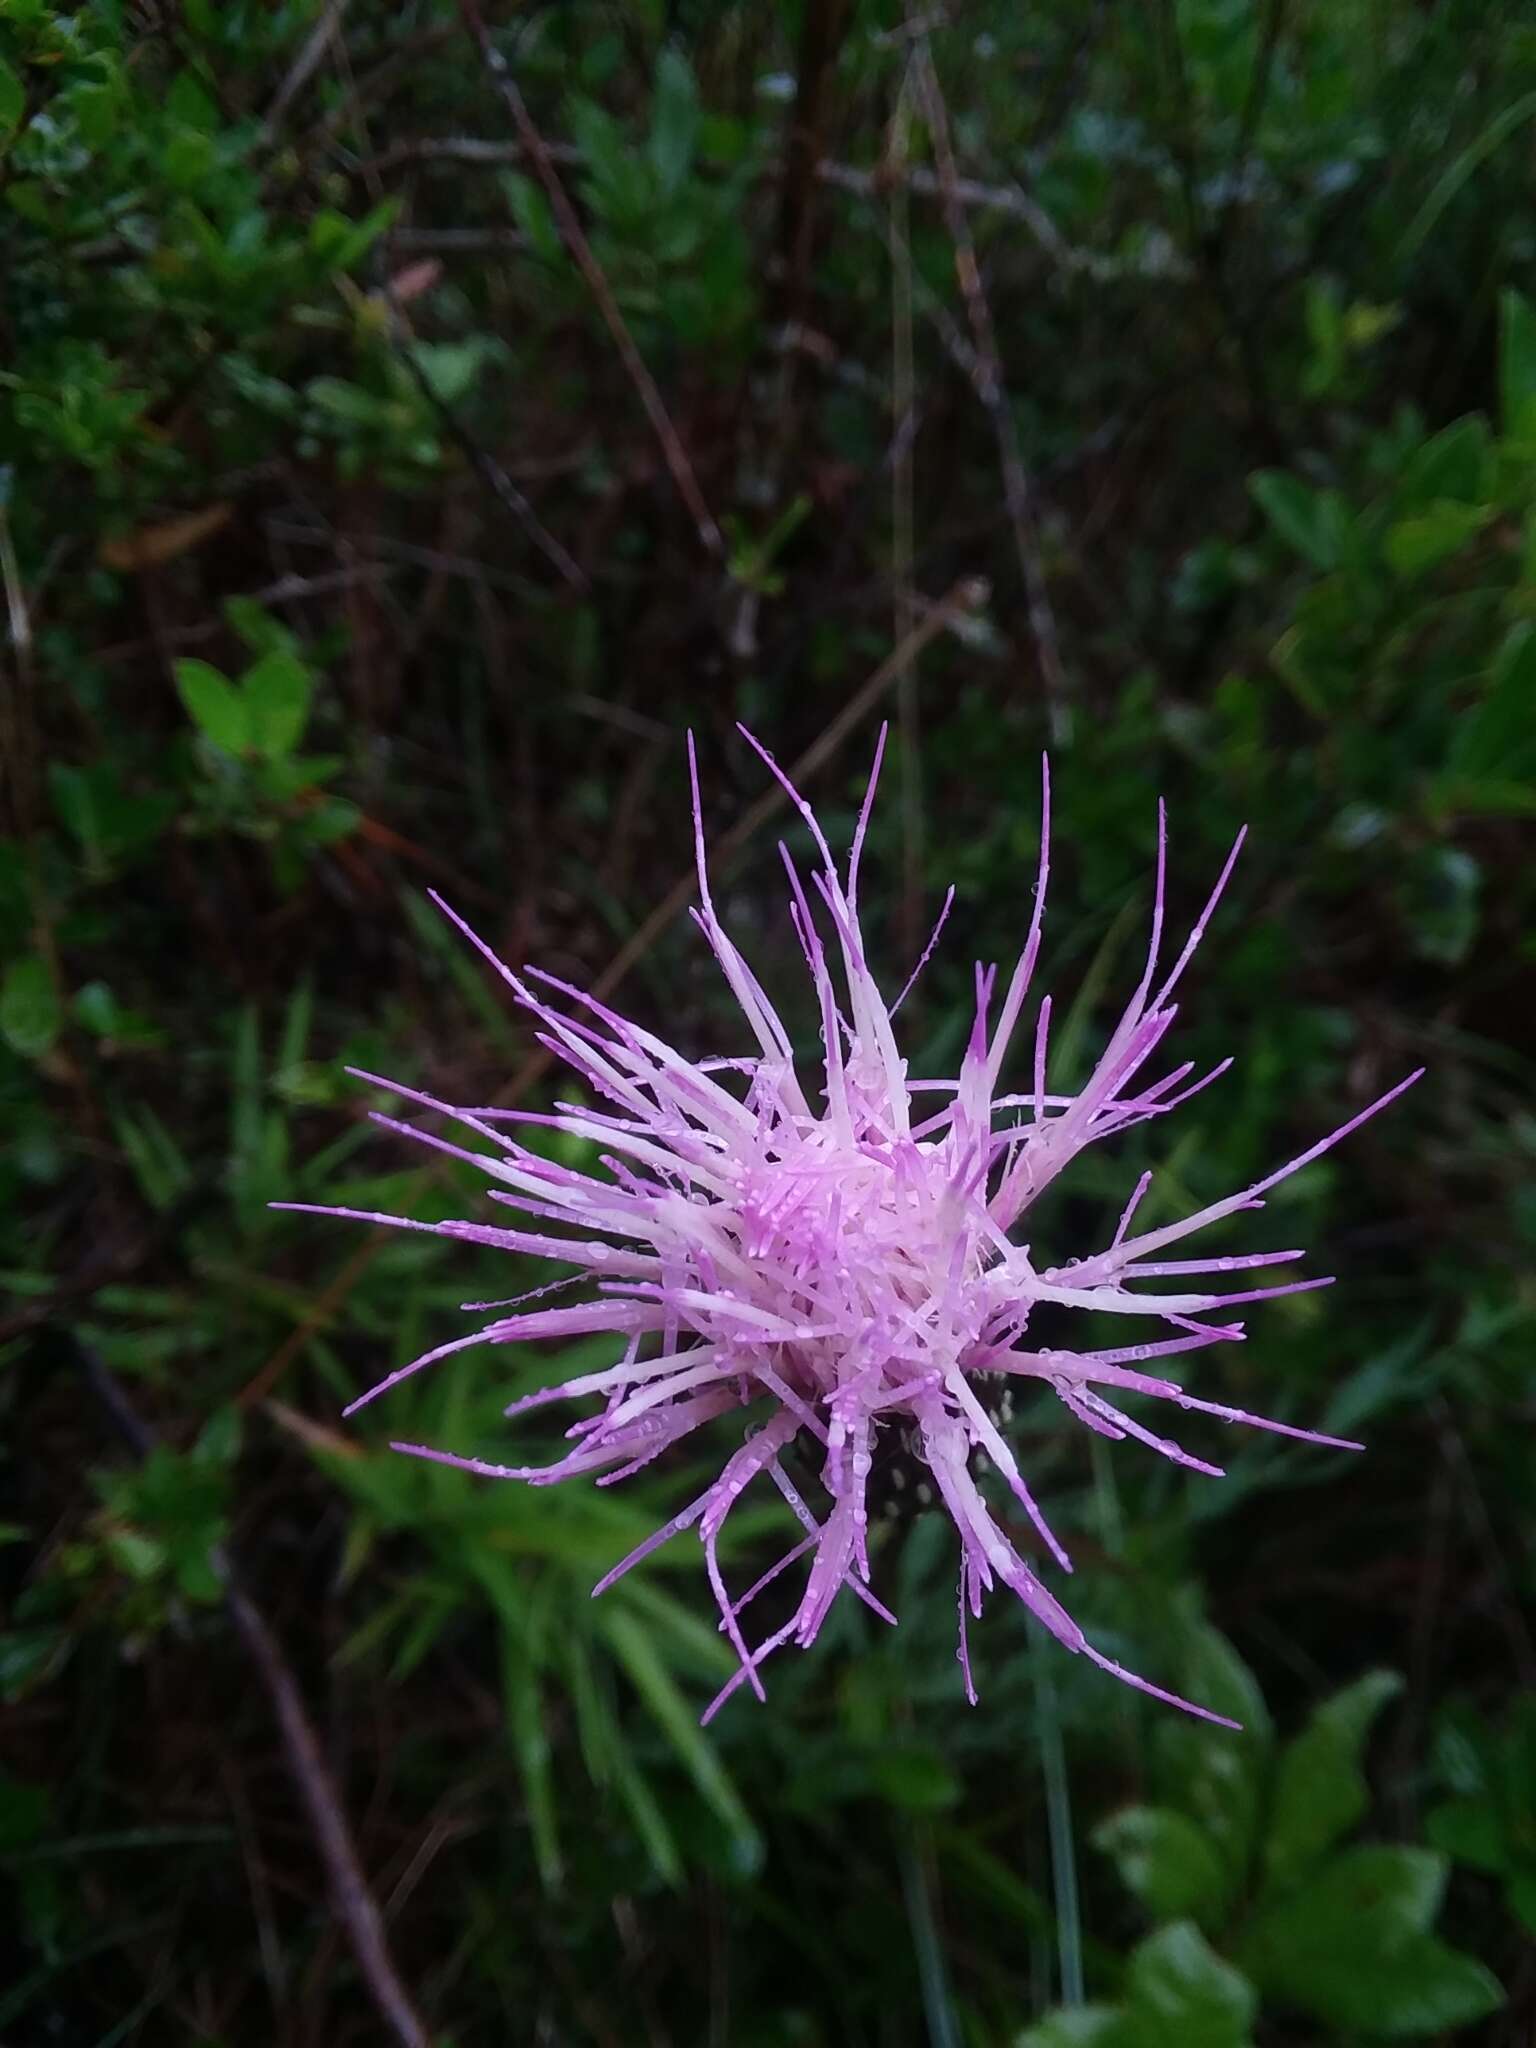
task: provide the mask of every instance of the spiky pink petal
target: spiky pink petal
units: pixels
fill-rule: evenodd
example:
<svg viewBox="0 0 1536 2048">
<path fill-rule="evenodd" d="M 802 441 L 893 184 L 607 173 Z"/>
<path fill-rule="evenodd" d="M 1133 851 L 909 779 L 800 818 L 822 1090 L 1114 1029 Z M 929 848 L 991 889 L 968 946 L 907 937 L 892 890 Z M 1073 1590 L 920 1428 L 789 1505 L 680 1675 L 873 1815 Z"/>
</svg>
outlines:
<svg viewBox="0 0 1536 2048">
<path fill-rule="evenodd" d="M 1171 1000 L 1232 876 L 1242 833 L 1162 983 L 1168 839 L 1161 803 L 1149 947 L 1139 979 L 1090 1076 L 1070 1095 L 1049 1089 L 1051 997 L 1038 1001 L 1023 1094 L 1000 1089 L 1040 958 L 1049 867 L 1049 775 L 1043 764 L 1040 852 L 1024 946 L 998 1001 L 997 969 L 977 967 L 971 1032 L 954 1079 L 910 1078 L 890 1021 L 933 950 L 954 892 L 897 1001 L 886 1003 L 870 968 L 858 910 L 859 872 L 885 739 L 883 729 L 843 875 L 810 807 L 765 748 L 745 735 L 808 828 L 816 858 L 807 876 L 784 849 L 792 922 L 814 990 L 823 1044 L 818 1102 L 806 1093 L 783 1020 L 722 924 L 710 890 L 693 740 L 687 754 L 700 901 L 693 915 L 740 1009 L 754 1050 L 694 1061 L 555 975 L 508 968 L 446 903 L 434 898 L 533 1019 L 537 1040 L 560 1056 L 597 1099 L 540 1112 L 460 1107 L 362 1071 L 358 1077 L 483 1141 L 485 1152 L 380 1114 L 377 1122 L 487 1173 L 495 1200 L 554 1227 L 535 1231 L 301 1204 L 279 1206 L 409 1228 L 559 1262 L 575 1271 L 507 1302 L 474 1305 L 497 1319 L 398 1368 L 350 1404 L 349 1413 L 459 1349 L 609 1331 L 626 1339 L 619 1361 L 515 1398 L 508 1416 L 587 1396 L 602 1404 L 566 1432 L 570 1448 L 546 1466 L 508 1466 L 412 1443 L 393 1448 L 485 1476 L 545 1485 L 580 1476 L 614 1484 L 719 1417 L 746 1411 L 754 1418 L 711 1486 L 598 1580 L 599 1594 L 675 1536 L 696 1529 L 736 1672 L 704 1712 L 706 1722 L 744 1683 L 762 1697 L 761 1666 L 785 1642 L 810 1646 L 845 1589 L 889 1623 L 896 1619 L 872 1591 L 869 1491 L 878 1458 L 898 1436 L 921 1453 L 960 1542 L 958 1658 L 966 1697 L 975 1702 L 967 1628 L 993 1585 L 1006 1585 L 1060 1645 L 1153 1697 L 1215 1722 L 1223 1718 L 1140 1677 L 1094 1647 L 1010 1540 L 981 1483 L 989 1466 L 1059 1568 L 1071 1569 L 996 1418 L 997 1387 L 1039 1380 L 1084 1427 L 1117 1442 L 1130 1437 L 1183 1467 L 1218 1477 L 1221 1470 L 1116 1405 L 1131 1395 L 1340 1450 L 1360 1445 L 1193 1395 L 1145 1364 L 1244 1337 L 1231 1308 L 1329 1284 L 1312 1278 L 1222 1292 L 1174 1284 L 1293 1263 L 1301 1250 L 1163 1259 L 1164 1249 L 1243 1210 L 1341 1141 L 1418 1079 L 1414 1073 L 1271 1174 L 1176 1221 L 1130 1234 L 1152 1174 L 1141 1175 L 1104 1250 L 1055 1266 L 1035 1264 L 1018 1224 L 1085 1147 L 1172 1110 L 1221 1076 L 1227 1060 L 1192 1082 L 1190 1062 L 1149 1080 L 1143 1073 L 1176 1021 Z M 731 1597 L 719 1552 L 727 1522 L 741 1496 L 767 1480 L 803 1533 L 741 1596 Z M 1039 1305 L 1159 1320 L 1180 1334 L 1107 1349 L 1029 1349 L 1028 1321 Z M 807 1576 L 792 1613 L 751 1648 L 741 1617 L 766 1589 L 807 1558 Z M 598 1148 L 601 1172 L 554 1163 L 510 1133 L 549 1127 Z M 780 1460 L 794 1446 L 813 1463 L 824 1504 L 814 1510 Z M 585 1279 L 596 1293 L 578 1304 L 526 1306 Z"/>
</svg>

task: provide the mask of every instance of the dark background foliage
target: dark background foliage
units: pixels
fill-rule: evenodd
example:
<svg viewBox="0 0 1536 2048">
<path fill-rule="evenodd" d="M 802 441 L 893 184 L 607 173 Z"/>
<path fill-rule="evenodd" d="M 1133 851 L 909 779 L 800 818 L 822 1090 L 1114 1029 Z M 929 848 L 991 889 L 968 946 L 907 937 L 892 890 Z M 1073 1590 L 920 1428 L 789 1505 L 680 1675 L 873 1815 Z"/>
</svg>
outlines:
<svg viewBox="0 0 1536 2048">
<path fill-rule="evenodd" d="M 34 2044 L 472 2042 L 1155 2048 L 1528 2040 L 1536 2013 L 1536 1654 L 1531 1621 L 1536 725 L 1536 26 L 1490 0 L 977 0 L 904 14 L 891 0 L 579 0 L 531 6 L 7 2 L 0 11 L 0 542 L 7 626 L 0 733 L 0 1402 L 4 1402 L 0 2040 Z M 915 1070 L 941 1073 L 962 1045 L 971 959 L 1008 959 L 1028 917 L 1042 746 L 1055 770 L 1053 1081 L 1069 1086 L 1134 973 L 1160 793 L 1171 805 L 1176 909 L 1192 913 L 1242 821 L 1249 850 L 1189 987 L 1180 1056 L 1239 1061 L 1149 1145 L 1084 1161 L 1039 1237 L 1086 1250 L 1149 1162 L 1165 1214 L 1241 1185 L 1424 1063 L 1406 1101 L 1274 1196 L 1265 1243 L 1310 1243 L 1341 1286 L 1268 1306 L 1241 1348 L 1201 1359 L 1203 1393 L 1370 1440 L 1363 1460 L 1207 1427 L 1218 1482 L 1022 1413 L 1019 1446 L 1080 1561 L 1075 1606 L 1106 1646 L 1246 1721 L 1229 1739 L 1129 1696 L 994 1609 L 976 1643 L 982 1706 L 964 1707 L 953 1652 L 953 1556 L 889 1467 L 877 1576 L 904 1613 L 893 1637 L 851 1612 L 702 1734 L 695 1719 L 728 1665 L 686 1543 L 594 1605 L 586 1589 L 686 1491 L 675 1467 L 612 1494 L 491 1489 L 390 1456 L 391 1434 L 505 1448 L 505 1398 L 578 1363 L 465 1354 L 344 1427 L 348 1396 L 453 1328 L 458 1302 L 535 1284 L 503 1259 L 271 1213 L 275 1197 L 480 1215 L 477 1181 L 373 1130 L 352 1062 L 461 1100 L 546 1101 L 555 1077 L 424 893 L 440 887 L 504 954 L 607 989 L 694 1055 L 738 1050 L 738 1027 L 688 927 L 684 728 L 696 732 L 728 916 L 772 989 L 803 1000 L 746 722 L 803 778 L 835 840 L 847 835 L 879 721 L 893 734 L 866 885 L 880 962 L 897 987 L 951 881 L 957 912 L 906 1020 Z M 768 1512 L 743 1518 L 732 1574 L 771 1556 Z"/>
</svg>

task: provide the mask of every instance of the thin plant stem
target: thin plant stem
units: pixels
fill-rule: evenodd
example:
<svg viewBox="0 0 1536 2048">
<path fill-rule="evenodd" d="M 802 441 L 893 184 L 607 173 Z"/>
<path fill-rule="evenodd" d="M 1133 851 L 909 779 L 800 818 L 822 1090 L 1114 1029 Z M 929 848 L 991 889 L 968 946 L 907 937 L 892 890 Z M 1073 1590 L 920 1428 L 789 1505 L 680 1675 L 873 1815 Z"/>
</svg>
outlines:
<svg viewBox="0 0 1536 2048">
<path fill-rule="evenodd" d="M 1049 1650 L 1044 1643 L 1034 1645 L 1036 1709 L 1046 1801 L 1047 1825 L 1054 1894 L 1061 2004 L 1070 2007 L 1082 2005 L 1084 1998 L 1081 1922 L 1068 1775 L 1054 1681 L 1048 1666 Z"/>
<path fill-rule="evenodd" d="M 919 1978 L 930 2048 L 963 2048 L 962 2037 L 953 2005 L 942 1944 L 934 1910 L 926 1865 L 925 1846 L 911 1825 L 904 1826 L 899 1854 L 904 1901 Z"/>
</svg>

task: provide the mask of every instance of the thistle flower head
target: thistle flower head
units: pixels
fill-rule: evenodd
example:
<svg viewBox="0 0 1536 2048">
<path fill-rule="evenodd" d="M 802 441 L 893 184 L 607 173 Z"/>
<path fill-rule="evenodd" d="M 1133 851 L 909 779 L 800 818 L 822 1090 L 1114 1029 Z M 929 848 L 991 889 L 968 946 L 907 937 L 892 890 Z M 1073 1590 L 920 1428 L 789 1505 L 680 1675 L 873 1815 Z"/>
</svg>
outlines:
<svg viewBox="0 0 1536 2048">
<path fill-rule="evenodd" d="M 1008 1588 L 1061 1644 L 1144 1691 L 1210 1719 L 1222 1718 L 1124 1669 L 1089 1642 L 1007 1531 L 1018 1510 L 1061 1571 L 1072 1569 L 995 1417 L 999 1389 L 1035 1382 L 1086 1428 L 1219 1477 L 1219 1471 L 1127 1411 L 1142 1398 L 1334 1447 L 1360 1447 L 1189 1394 L 1165 1360 L 1244 1336 L 1237 1307 L 1328 1283 L 1324 1279 L 1248 1285 L 1247 1271 L 1295 1262 L 1301 1251 L 1169 1259 L 1167 1249 L 1261 1200 L 1403 1091 L 1416 1074 L 1263 1179 L 1174 1222 L 1137 1232 L 1133 1220 L 1152 1176 L 1138 1180 L 1108 1244 L 1060 1264 L 1038 1257 L 1028 1238 L 1030 1209 L 1084 1148 L 1173 1110 L 1226 1070 L 1147 1072 L 1177 1016 L 1174 995 L 1233 869 L 1241 834 L 1181 949 L 1164 965 L 1166 832 L 1161 807 L 1150 937 L 1142 973 L 1091 1074 L 1072 1095 L 1048 1089 L 1049 995 L 1022 1029 L 1039 953 L 1049 865 L 1049 778 L 1043 771 L 1041 848 L 1027 935 L 1007 982 L 977 967 L 973 1021 L 956 1077 L 913 1079 L 897 1046 L 895 1016 L 870 967 L 859 915 L 859 871 L 881 751 L 841 870 L 810 808 L 763 748 L 745 734 L 809 828 L 817 860 L 807 877 L 783 848 L 791 916 L 820 1010 L 822 1069 L 808 1086 L 780 1017 L 722 924 L 711 896 L 692 743 L 689 750 L 700 903 L 693 914 L 741 1011 L 747 1045 L 728 1056 L 696 1061 L 553 975 L 509 969 L 443 904 L 601 1108 L 563 1102 L 549 1115 L 458 1107 L 368 1074 L 361 1077 L 456 1122 L 489 1150 L 473 1150 L 381 1115 L 385 1126 L 470 1161 L 492 1178 L 492 1199 L 523 1213 L 516 1227 L 461 1220 L 430 1224 L 342 1209 L 320 1209 L 561 1261 L 593 1284 L 589 1300 L 515 1309 L 401 1367 L 351 1405 L 354 1410 L 458 1349 L 608 1331 L 623 1341 L 620 1362 L 514 1400 L 509 1416 L 565 1399 L 597 1404 L 569 1429 L 566 1455 L 544 1467 L 503 1466 L 416 1444 L 394 1448 L 491 1476 L 544 1485 L 568 1479 L 622 1480 L 713 1421 L 730 1445 L 714 1482 L 599 1581 L 598 1593 L 679 1532 L 694 1530 L 738 1668 L 704 1718 L 744 1683 L 762 1697 L 761 1665 L 783 1643 L 812 1644 L 842 1591 L 894 1623 L 871 1585 L 869 1490 L 881 1449 L 899 1440 L 922 1458 L 959 1543 L 959 1655 L 967 1697 L 975 1701 L 965 1628 L 995 1584 Z M 802 1534 L 757 1583 L 733 1596 L 719 1565 L 721 1531 L 748 1488 L 777 1490 Z M 1039 1305 L 1126 1318 L 1126 1344 L 1071 1350 L 1031 1340 L 1030 1317 Z M 749 1646 L 746 1611 L 773 1579 L 800 1565 L 803 1587 L 788 1621 Z M 601 1147 L 598 1173 L 552 1162 L 511 1133 L 540 1122 Z M 795 1483 L 784 1455 L 796 1441 L 817 1472 L 814 1489 Z M 1022 1037 L 1025 1088 L 1012 1092 L 1004 1074 Z M 925 965 L 954 892 L 912 977 Z"/>
</svg>

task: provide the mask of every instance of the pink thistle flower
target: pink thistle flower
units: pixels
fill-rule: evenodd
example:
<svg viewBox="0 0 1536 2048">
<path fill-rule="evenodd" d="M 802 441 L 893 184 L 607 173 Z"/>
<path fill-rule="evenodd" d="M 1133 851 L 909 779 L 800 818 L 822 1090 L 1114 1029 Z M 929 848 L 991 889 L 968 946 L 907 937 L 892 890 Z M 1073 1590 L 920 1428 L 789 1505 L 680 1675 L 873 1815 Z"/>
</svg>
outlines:
<svg viewBox="0 0 1536 2048">
<path fill-rule="evenodd" d="M 988 1404 L 1007 1379 L 1043 1384 L 1085 1427 L 1217 1477 L 1221 1469 L 1155 1432 L 1120 1404 L 1135 1395 L 1334 1448 L 1361 1446 L 1190 1395 L 1160 1361 L 1244 1336 L 1237 1306 L 1329 1284 L 1326 1278 L 1230 1288 L 1212 1279 L 1296 1261 L 1301 1251 L 1167 1259 L 1168 1248 L 1244 1209 L 1342 1140 L 1419 1078 L 1416 1072 L 1277 1170 L 1182 1219 L 1133 1235 L 1132 1221 L 1152 1175 L 1140 1178 L 1106 1247 L 1059 1265 L 1038 1263 L 1018 1232 L 1036 1200 L 1087 1146 L 1171 1111 L 1225 1072 L 1227 1060 L 1194 1080 L 1189 1062 L 1149 1082 L 1142 1074 L 1176 1019 L 1173 995 L 1210 921 L 1242 845 L 1241 833 L 1182 948 L 1161 980 L 1167 828 L 1161 803 L 1150 941 L 1141 976 L 1090 1077 L 1072 1096 L 1046 1089 L 1050 996 L 1036 1008 L 1028 1090 L 1004 1093 L 1002 1076 L 1038 963 L 1049 865 L 1049 776 L 1043 763 L 1041 848 L 1029 932 L 998 1003 L 995 968 L 977 969 L 974 1021 L 956 1079 L 911 1081 L 892 1024 L 911 983 L 887 1004 L 869 966 L 858 910 L 859 867 L 885 740 L 884 731 L 842 874 L 813 813 L 764 748 L 744 733 L 805 820 L 819 860 L 808 887 L 785 848 L 791 915 L 820 1007 L 824 1076 L 813 1096 L 801 1085 L 787 1030 L 719 919 L 710 893 L 693 741 L 689 753 L 700 906 L 693 913 L 743 1014 L 753 1047 L 745 1056 L 695 1061 L 551 974 L 513 972 L 437 898 L 539 1026 L 537 1034 L 608 1107 L 560 1103 L 552 1115 L 455 1106 L 367 1073 L 358 1077 L 458 1123 L 492 1149 L 478 1152 L 379 1114 L 383 1126 L 470 1162 L 494 1180 L 491 1198 L 553 1228 L 415 1220 L 301 1203 L 279 1206 L 409 1228 L 563 1262 L 596 1283 L 592 1300 L 517 1309 L 402 1366 L 349 1405 L 349 1414 L 436 1361 L 468 1347 L 614 1332 L 625 1342 L 621 1361 L 514 1400 L 507 1415 L 590 1396 L 601 1405 L 567 1432 L 573 1448 L 548 1467 L 503 1466 L 412 1443 L 393 1448 L 480 1474 L 542 1485 L 590 1475 L 602 1486 L 628 1477 L 709 1422 L 748 1410 L 754 1415 L 712 1484 L 601 1579 L 596 1595 L 681 1531 L 697 1530 L 722 1624 L 740 1667 L 703 1715 L 706 1722 L 742 1683 L 764 1697 L 760 1667 L 786 1641 L 809 1647 L 844 1588 L 888 1623 L 896 1620 L 871 1589 L 868 1486 L 879 1445 L 897 1431 L 922 1457 L 959 1537 L 959 1664 L 974 1704 L 965 1625 L 1000 1581 L 1062 1645 L 1144 1692 L 1215 1722 L 1224 1718 L 1129 1672 L 1094 1646 L 1009 1538 L 974 1469 L 987 1459 L 1058 1567 L 1072 1570 Z M 748 1591 L 732 1597 L 718 1561 L 721 1532 L 738 1499 L 758 1482 L 777 1490 L 804 1534 Z M 1103 1349 L 1036 1348 L 1027 1330 L 1037 1304 L 1163 1321 L 1173 1334 Z M 749 1648 L 742 1615 L 772 1581 L 804 1559 L 808 1574 L 790 1620 Z M 603 1147 L 601 1176 L 549 1161 L 508 1134 L 515 1124 L 546 1125 Z M 820 1495 L 808 1502 L 782 1463 L 797 1438 L 820 1463 Z M 926 962 L 954 896 L 951 890 L 912 980 Z"/>
</svg>

